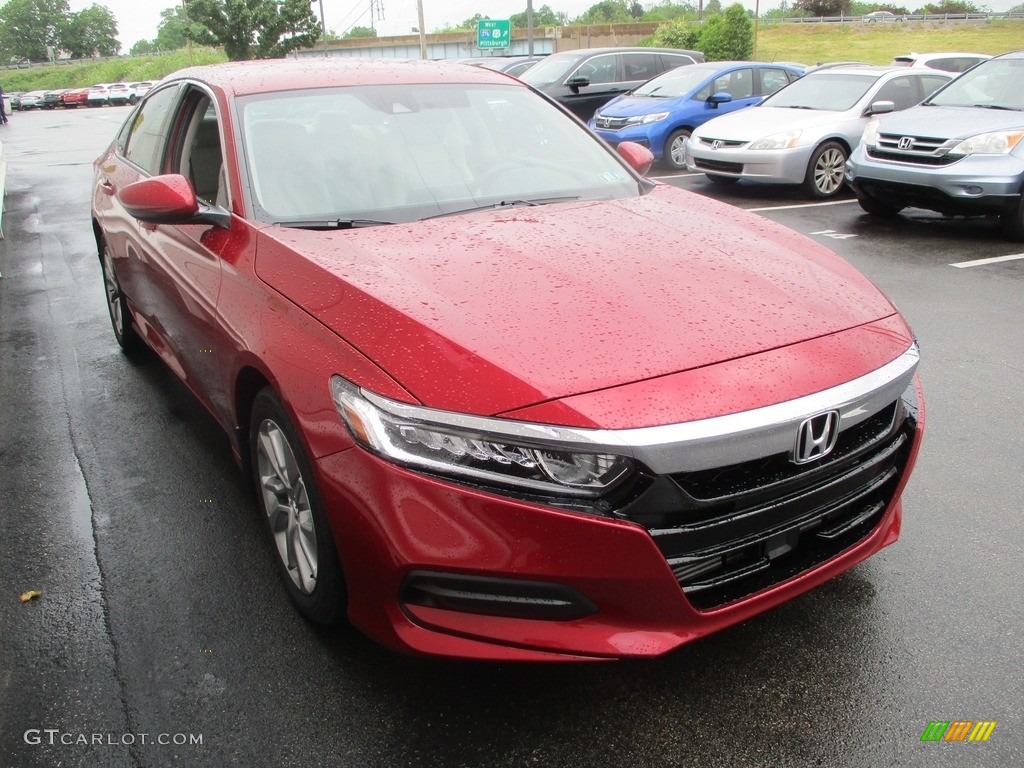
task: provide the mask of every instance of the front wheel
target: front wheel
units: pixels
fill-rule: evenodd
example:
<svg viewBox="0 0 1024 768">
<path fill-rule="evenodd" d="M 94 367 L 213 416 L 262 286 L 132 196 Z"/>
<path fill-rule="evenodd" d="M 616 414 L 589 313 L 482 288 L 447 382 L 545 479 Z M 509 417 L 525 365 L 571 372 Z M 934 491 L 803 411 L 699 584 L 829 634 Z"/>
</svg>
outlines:
<svg viewBox="0 0 1024 768">
<path fill-rule="evenodd" d="M 1024 241 L 1024 194 L 1022 194 L 1020 199 L 1015 207 L 1011 212 L 1005 213 L 1000 216 L 1000 221 L 1001 229 L 1005 237 L 1013 241 Z"/>
<path fill-rule="evenodd" d="M 268 386 L 258 394 L 254 402 L 250 422 L 250 457 L 254 481 L 267 532 L 275 554 L 275 561 L 290 598 L 304 616 L 315 623 L 330 625 L 339 623 L 345 617 L 345 593 L 344 580 L 333 537 L 324 513 L 312 470 L 297 431 L 276 394 Z"/>
<path fill-rule="evenodd" d="M 803 184 L 804 191 L 813 198 L 825 198 L 833 196 L 841 190 L 845 176 L 845 166 L 847 158 L 847 152 L 844 146 L 838 142 L 828 141 L 816 148 L 810 159 Z"/>
<path fill-rule="evenodd" d="M 676 170 L 686 170 L 685 157 L 686 144 L 689 142 L 692 131 L 686 128 L 682 128 L 674 131 L 669 135 L 665 143 L 663 155 L 663 163 L 669 168 Z"/>
</svg>

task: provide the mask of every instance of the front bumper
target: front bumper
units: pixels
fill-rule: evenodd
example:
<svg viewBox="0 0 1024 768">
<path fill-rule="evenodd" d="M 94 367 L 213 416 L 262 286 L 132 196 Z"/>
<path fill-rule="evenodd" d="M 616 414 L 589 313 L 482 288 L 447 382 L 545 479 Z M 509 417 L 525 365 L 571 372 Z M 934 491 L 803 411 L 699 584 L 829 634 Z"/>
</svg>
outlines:
<svg viewBox="0 0 1024 768">
<path fill-rule="evenodd" d="M 781 150 L 751 150 L 745 147 L 712 149 L 698 140 L 692 140 L 687 144 L 686 163 L 689 170 L 768 183 L 781 183 L 798 184 L 803 182 L 813 148 L 800 146 Z"/>
<path fill-rule="evenodd" d="M 663 154 L 664 146 L 664 136 L 659 140 L 647 126 L 632 126 L 617 130 L 608 130 L 590 126 L 593 132 L 613 147 L 625 141 L 634 142 L 651 150 L 656 160 L 660 160 Z"/>
<path fill-rule="evenodd" d="M 671 510 L 645 520 L 643 512 L 658 504 L 648 499 L 633 520 L 554 508 L 407 471 L 357 448 L 321 458 L 315 467 L 348 585 L 350 621 L 376 640 L 401 652 L 496 660 L 593 660 L 635 656 L 656 656 L 755 615 L 796 596 L 845 571 L 897 539 L 901 520 L 900 494 L 912 468 L 923 432 L 923 403 L 916 377 L 910 393 L 912 411 L 899 446 L 899 467 L 868 519 L 851 521 L 851 534 L 819 561 L 780 558 L 786 568 L 771 582 L 740 596 L 726 594 L 721 606 L 697 607 L 703 598 L 691 589 L 702 577 L 689 578 L 669 553 L 680 530 L 669 530 Z M 763 541 L 746 531 L 740 544 L 771 558 L 801 537 L 829 532 L 815 521 L 815 500 L 789 520 L 774 519 Z M 430 590 L 448 590 L 453 599 L 423 599 Z"/>
<path fill-rule="evenodd" d="M 950 164 L 941 166 L 873 159 L 861 145 L 847 163 L 847 181 L 857 192 L 879 199 L 951 214 L 1000 214 L 1014 210 L 1024 192 L 1024 159 L 1013 155 L 970 155 Z"/>
</svg>

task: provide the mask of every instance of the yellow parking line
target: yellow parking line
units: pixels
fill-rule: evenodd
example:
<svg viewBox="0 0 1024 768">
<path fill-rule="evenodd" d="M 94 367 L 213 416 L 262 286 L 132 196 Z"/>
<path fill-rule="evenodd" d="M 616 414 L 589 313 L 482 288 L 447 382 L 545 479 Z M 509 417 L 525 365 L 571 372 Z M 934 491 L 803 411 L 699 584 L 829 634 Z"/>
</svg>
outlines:
<svg viewBox="0 0 1024 768">
<path fill-rule="evenodd" d="M 950 264 L 949 266 L 960 268 L 965 268 L 978 266 L 982 266 L 990 264 L 1024 259 L 1024 253 L 995 257 L 974 260 Z"/>
</svg>

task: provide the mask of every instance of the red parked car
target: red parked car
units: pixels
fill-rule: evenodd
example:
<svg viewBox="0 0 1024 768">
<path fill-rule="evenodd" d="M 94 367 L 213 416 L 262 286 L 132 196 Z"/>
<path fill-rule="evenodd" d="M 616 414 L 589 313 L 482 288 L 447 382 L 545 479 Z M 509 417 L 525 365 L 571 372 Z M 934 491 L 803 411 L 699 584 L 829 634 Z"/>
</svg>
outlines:
<svg viewBox="0 0 1024 768">
<path fill-rule="evenodd" d="M 62 103 L 65 108 L 76 108 L 82 105 L 87 105 L 87 101 L 90 88 L 83 88 L 71 89 L 64 92 L 61 96 Z"/>
<path fill-rule="evenodd" d="M 773 607 L 841 573 L 898 538 L 901 496 L 924 430 L 917 345 L 901 315 L 871 283 L 827 249 L 768 220 L 642 177 L 652 159 L 647 149 L 625 142 L 614 152 L 566 112 L 515 80 L 482 68 L 415 62 L 316 59 L 225 64 L 182 71 L 152 89 L 96 163 L 92 212 L 114 333 L 128 353 L 145 343 L 187 384 L 231 437 L 236 457 L 251 478 L 285 588 L 304 616 L 327 624 L 346 618 L 376 640 L 399 651 L 484 659 L 594 659 L 657 655 Z"/>
</svg>

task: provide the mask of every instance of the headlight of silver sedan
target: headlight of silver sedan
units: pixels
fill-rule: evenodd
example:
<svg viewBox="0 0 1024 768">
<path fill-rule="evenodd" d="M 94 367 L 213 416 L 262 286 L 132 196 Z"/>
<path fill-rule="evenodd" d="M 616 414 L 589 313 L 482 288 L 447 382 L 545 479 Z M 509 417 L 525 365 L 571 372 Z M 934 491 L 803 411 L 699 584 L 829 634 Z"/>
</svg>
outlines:
<svg viewBox="0 0 1024 768">
<path fill-rule="evenodd" d="M 764 137 L 754 142 L 750 146 L 750 150 L 771 150 L 786 149 L 795 146 L 801 135 L 802 130 L 789 130 Z"/>
<path fill-rule="evenodd" d="M 570 433 L 581 434 L 581 430 L 569 430 L 524 422 L 467 415 L 413 406 L 388 399 L 357 387 L 339 376 L 333 376 L 330 382 L 332 397 L 339 413 L 354 438 L 360 445 L 383 458 L 409 467 L 459 479 L 564 497 L 595 498 L 602 496 L 633 473 L 635 466 L 632 458 L 596 450 L 584 440 L 574 441 Z"/>
</svg>

